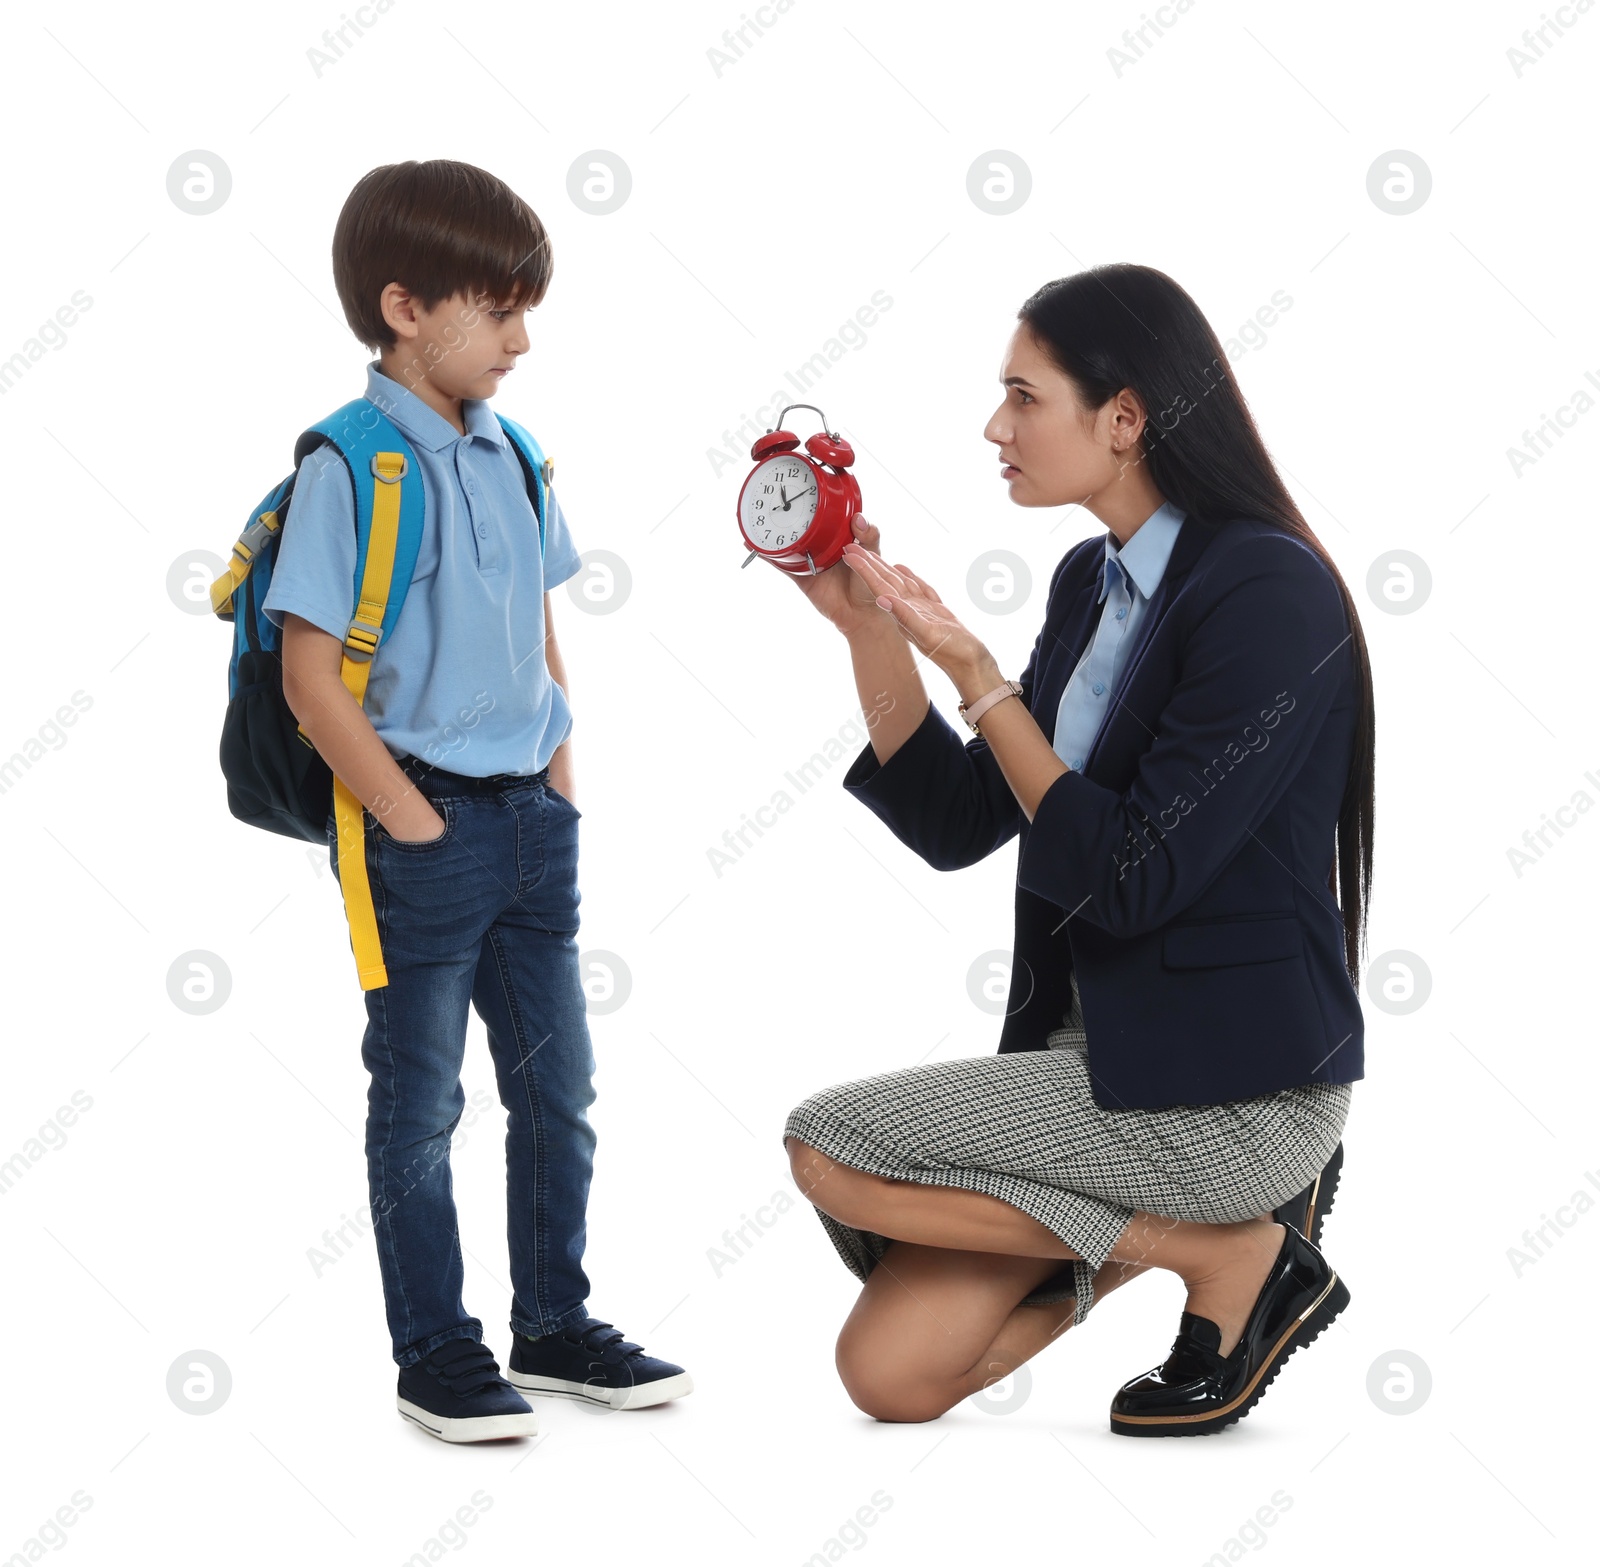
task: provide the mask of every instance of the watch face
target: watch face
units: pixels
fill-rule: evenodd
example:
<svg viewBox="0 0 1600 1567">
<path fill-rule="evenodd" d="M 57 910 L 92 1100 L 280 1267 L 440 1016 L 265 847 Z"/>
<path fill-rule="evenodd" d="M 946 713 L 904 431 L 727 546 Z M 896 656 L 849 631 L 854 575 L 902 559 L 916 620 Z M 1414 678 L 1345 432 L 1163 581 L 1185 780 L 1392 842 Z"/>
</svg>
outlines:
<svg viewBox="0 0 1600 1567">
<path fill-rule="evenodd" d="M 751 473 L 741 494 L 739 520 L 748 539 L 759 549 L 775 551 L 794 544 L 811 527 L 819 500 L 815 470 L 791 452 L 767 459 Z"/>
</svg>

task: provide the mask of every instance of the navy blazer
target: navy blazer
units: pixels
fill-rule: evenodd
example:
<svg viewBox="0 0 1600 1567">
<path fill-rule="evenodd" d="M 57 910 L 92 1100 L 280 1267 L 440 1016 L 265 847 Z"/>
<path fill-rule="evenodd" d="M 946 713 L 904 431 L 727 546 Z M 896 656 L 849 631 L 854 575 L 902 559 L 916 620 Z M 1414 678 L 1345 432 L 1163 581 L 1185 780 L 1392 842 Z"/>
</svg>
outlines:
<svg viewBox="0 0 1600 1567">
<path fill-rule="evenodd" d="M 847 770 L 842 785 L 936 870 L 968 867 L 1019 835 L 1013 963 L 999 1053 L 1037 1049 L 1063 1020 L 1076 967 L 1095 1100 L 1107 1109 L 1226 1102 L 1314 1082 L 1350 1082 L 1363 1076 L 1363 1026 L 1358 996 L 1343 964 L 1344 926 L 1330 883 L 1337 820 L 1352 753 L 1358 711 L 1354 653 L 1339 587 L 1316 554 L 1286 532 L 1251 519 L 1206 526 L 1189 514 L 1139 626 L 1110 711 L 1081 771 L 1067 771 L 1049 785 L 1030 825 L 985 740 L 964 741 L 931 703 L 919 726 L 881 767 L 869 741 Z M 1061 693 L 1096 630 L 1103 535 L 1070 549 L 1052 575 L 1044 623 L 1020 680 L 1024 703 L 1051 737 Z"/>
</svg>

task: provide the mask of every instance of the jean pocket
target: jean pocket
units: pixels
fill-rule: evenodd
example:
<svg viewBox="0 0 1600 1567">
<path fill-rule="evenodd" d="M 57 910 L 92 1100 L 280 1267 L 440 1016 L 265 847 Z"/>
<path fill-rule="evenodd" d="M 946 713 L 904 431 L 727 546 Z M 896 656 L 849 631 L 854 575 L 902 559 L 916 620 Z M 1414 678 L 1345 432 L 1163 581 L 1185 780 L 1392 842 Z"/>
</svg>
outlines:
<svg viewBox="0 0 1600 1567">
<path fill-rule="evenodd" d="M 583 819 L 583 813 L 572 801 L 547 782 L 546 789 L 549 796 L 562 805 L 573 814 L 574 818 L 579 820 Z"/>
<path fill-rule="evenodd" d="M 409 841 L 396 838 L 380 825 L 377 830 L 381 835 L 381 840 L 393 848 L 406 854 L 425 855 L 439 848 L 454 837 L 457 819 L 455 803 L 447 799 L 434 799 L 430 801 L 444 820 L 444 829 L 438 836 L 429 839 Z"/>
</svg>

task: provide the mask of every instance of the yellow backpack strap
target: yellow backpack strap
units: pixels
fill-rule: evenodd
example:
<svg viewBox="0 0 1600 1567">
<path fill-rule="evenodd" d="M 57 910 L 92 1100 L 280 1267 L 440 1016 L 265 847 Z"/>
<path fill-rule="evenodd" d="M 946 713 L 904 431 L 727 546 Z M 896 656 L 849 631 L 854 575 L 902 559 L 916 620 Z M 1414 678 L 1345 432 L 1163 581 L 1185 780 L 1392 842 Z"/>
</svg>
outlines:
<svg viewBox="0 0 1600 1567">
<path fill-rule="evenodd" d="M 360 987 L 363 991 L 385 987 L 388 982 L 366 863 L 364 823 L 365 808 L 340 777 L 334 776 L 334 797 L 339 873 Z"/>
<path fill-rule="evenodd" d="M 209 591 L 212 613 L 231 619 L 233 594 L 250 570 L 256 555 L 269 536 L 279 528 L 279 517 L 274 509 L 262 513 L 247 526 L 234 545 L 225 571 L 211 583 Z"/>
<path fill-rule="evenodd" d="M 399 533 L 401 480 L 408 467 L 402 453 L 380 452 L 373 459 L 373 472 L 381 482 L 374 486 L 373 508 L 364 571 L 356 609 L 345 636 L 340 676 L 358 704 L 363 704 L 372 661 L 378 646 L 391 589 Z M 383 988 L 388 982 L 367 869 L 365 846 L 365 807 L 336 774 L 333 784 L 340 879 L 361 990 Z"/>
</svg>

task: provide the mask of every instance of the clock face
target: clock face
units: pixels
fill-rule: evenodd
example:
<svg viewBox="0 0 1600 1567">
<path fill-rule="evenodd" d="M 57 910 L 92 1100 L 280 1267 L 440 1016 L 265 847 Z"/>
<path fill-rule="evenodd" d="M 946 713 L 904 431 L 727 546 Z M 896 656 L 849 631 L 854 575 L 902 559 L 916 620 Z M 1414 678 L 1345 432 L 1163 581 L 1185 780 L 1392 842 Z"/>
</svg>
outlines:
<svg viewBox="0 0 1600 1567">
<path fill-rule="evenodd" d="M 741 494 L 739 520 L 748 540 L 761 550 L 778 551 L 797 542 L 814 521 L 819 500 L 815 470 L 791 452 L 768 458 L 751 473 Z"/>
</svg>

